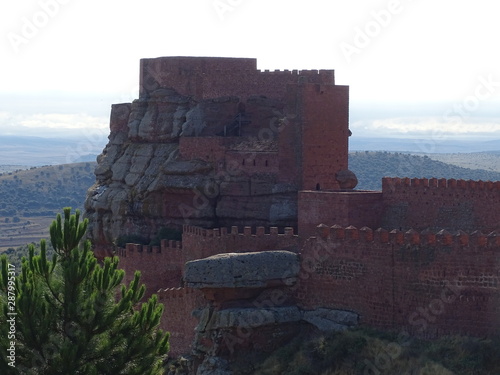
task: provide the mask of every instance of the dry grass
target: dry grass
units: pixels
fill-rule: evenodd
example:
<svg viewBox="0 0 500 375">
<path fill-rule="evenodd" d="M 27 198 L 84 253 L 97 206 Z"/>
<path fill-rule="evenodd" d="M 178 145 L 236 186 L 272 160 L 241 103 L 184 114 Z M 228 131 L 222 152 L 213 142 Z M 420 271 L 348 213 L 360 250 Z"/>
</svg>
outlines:
<svg viewBox="0 0 500 375">
<path fill-rule="evenodd" d="M 0 218 L 0 253 L 10 248 L 16 248 L 33 242 L 38 243 L 43 238 L 48 238 L 50 225 L 54 219 L 54 215 L 48 216 L 20 218 L 20 222 L 14 224 L 10 218 L 10 223 L 5 223 L 5 218 Z"/>
</svg>

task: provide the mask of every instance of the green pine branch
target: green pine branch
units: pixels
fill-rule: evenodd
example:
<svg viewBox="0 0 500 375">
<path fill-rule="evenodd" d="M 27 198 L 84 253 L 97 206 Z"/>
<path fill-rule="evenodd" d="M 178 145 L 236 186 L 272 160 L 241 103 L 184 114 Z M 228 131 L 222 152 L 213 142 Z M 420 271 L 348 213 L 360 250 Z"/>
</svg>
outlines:
<svg viewBox="0 0 500 375">
<path fill-rule="evenodd" d="M 154 375 L 163 373 L 163 364 L 169 349 L 169 334 L 157 329 L 164 309 L 155 295 L 141 305 L 140 301 L 146 289 L 140 282 L 140 273 L 136 272 L 129 285 L 123 285 L 124 271 L 118 268 L 119 258 L 106 258 L 101 266 L 91 251 L 91 242 L 82 240 L 88 225 L 87 219 L 81 220 L 79 210 L 72 214 L 70 208 L 65 208 L 62 215 L 58 214 L 50 229 L 50 240 L 55 252 L 51 260 L 47 259 L 46 243 L 43 239 L 40 244 L 40 255 L 35 255 L 34 246 L 30 246 L 27 259 L 23 257 L 21 271 L 14 281 L 15 289 L 9 281 L 9 265 L 6 256 L 0 257 L 0 351 L 6 354 L 11 344 L 9 337 L 9 307 L 15 304 L 15 336 L 12 340 L 15 344 L 15 367 L 10 366 L 5 355 L 0 356 L 0 373 L 19 374 L 149 374 Z M 9 284 L 14 291 L 9 302 Z"/>
</svg>

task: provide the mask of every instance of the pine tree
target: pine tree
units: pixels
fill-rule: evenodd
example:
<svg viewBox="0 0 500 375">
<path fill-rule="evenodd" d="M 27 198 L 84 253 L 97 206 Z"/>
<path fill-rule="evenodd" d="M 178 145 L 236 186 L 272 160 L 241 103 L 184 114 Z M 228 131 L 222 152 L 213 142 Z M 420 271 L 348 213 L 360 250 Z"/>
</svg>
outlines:
<svg viewBox="0 0 500 375">
<path fill-rule="evenodd" d="M 30 246 L 28 258 L 23 259 L 20 274 L 15 277 L 5 255 L 0 258 L 0 374 L 57 374 L 66 375 L 119 374 L 163 374 L 163 362 L 169 349 L 169 334 L 157 329 L 163 308 L 154 295 L 145 303 L 139 303 L 145 292 L 145 286 L 140 284 L 140 273 L 136 271 L 133 281 L 127 286 L 121 284 L 125 272 L 118 268 L 118 257 L 106 258 L 101 266 L 91 251 L 90 241 L 85 241 L 79 246 L 88 224 L 86 219 L 81 222 L 79 211 L 72 215 L 70 208 L 64 208 L 64 221 L 60 214 L 50 227 L 50 239 L 55 252 L 51 260 L 47 260 L 47 243 L 41 240 L 40 255 L 35 255 L 34 247 Z"/>
</svg>

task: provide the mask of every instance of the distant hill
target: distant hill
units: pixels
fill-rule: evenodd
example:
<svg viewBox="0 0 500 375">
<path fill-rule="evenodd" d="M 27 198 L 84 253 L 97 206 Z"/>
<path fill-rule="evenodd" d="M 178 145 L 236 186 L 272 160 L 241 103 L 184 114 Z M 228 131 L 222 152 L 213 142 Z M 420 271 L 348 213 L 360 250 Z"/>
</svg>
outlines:
<svg viewBox="0 0 500 375">
<path fill-rule="evenodd" d="M 10 136 L 2 135 L 0 138 L 0 165 L 13 165 L 36 166 L 62 164 L 89 161 L 95 161 L 96 156 L 101 152 L 107 142 L 107 138 L 104 136 L 96 140 L 83 137 L 79 138 L 48 138 L 28 136 Z"/>
<path fill-rule="evenodd" d="M 68 206 L 82 209 L 87 189 L 95 183 L 94 169 L 96 162 L 84 162 L 79 163 L 11 170 L 15 166 L 0 166 L 0 171 L 9 171 L 0 173 L 0 251 L 24 245 L 30 242 L 38 242 L 40 238 L 47 237 L 49 225 L 62 208 Z M 448 164 L 432 159 L 443 155 L 432 154 L 422 156 L 400 153 L 366 151 L 350 153 L 349 158 L 350 169 L 357 174 L 359 182 L 357 189 L 380 190 L 382 177 L 427 177 L 500 181 L 500 172 L 489 170 L 464 168 L 457 165 Z M 498 155 L 494 153 L 482 153 L 481 155 L 473 154 L 451 154 L 445 157 L 450 161 L 460 165 L 492 165 Z"/>
<path fill-rule="evenodd" d="M 94 171 L 96 162 L 85 162 L 83 163 L 66 164 L 53 166 L 33 167 L 29 169 L 0 173 L 0 251 L 12 247 L 20 246 L 33 241 L 37 241 L 48 233 L 47 229 L 57 213 L 61 212 L 63 207 L 69 207 L 83 209 L 84 200 L 88 189 L 95 181 Z"/>
<path fill-rule="evenodd" d="M 500 172 L 480 169 L 471 169 L 445 163 L 432 159 L 428 156 L 419 156 L 402 153 L 378 152 L 366 151 L 364 152 L 354 152 L 349 154 L 349 168 L 357 175 L 359 182 L 356 189 L 377 190 L 381 190 L 381 181 L 382 177 L 394 177 L 427 178 L 467 179 L 476 180 L 488 180 L 495 181 L 500 180 Z M 465 159 L 467 154 L 463 154 L 463 159 Z"/>
<path fill-rule="evenodd" d="M 440 161 L 444 163 L 455 165 L 466 168 L 475 169 L 482 169 L 490 171 L 500 172 L 500 151 L 494 152 L 487 152 L 465 153 L 432 154 L 427 155 L 432 159 Z"/>
<path fill-rule="evenodd" d="M 437 154 L 446 153 L 463 153 L 465 154 L 479 152 L 494 152 L 500 150 L 500 140 L 461 140 L 445 138 L 441 139 L 424 138 L 420 139 L 414 138 L 380 138 L 353 136 L 349 138 L 349 147 L 350 151 L 383 151 L 394 152 L 417 153 Z"/>
</svg>

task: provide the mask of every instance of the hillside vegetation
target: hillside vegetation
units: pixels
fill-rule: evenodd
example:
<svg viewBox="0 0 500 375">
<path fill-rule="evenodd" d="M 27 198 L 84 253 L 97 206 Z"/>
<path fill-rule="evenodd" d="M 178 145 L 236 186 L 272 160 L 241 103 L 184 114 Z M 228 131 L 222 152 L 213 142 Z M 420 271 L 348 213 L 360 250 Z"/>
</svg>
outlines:
<svg viewBox="0 0 500 375">
<path fill-rule="evenodd" d="M 95 162 L 78 163 L 22 169 L 0 173 L 0 251 L 21 246 L 47 236 L 49 226 L 55 215 L 61 208 L 69 206 L 82 209 L 87 189 L 95 183 L 94 172 Z M 350 169 L 357 174 L 359 182 L 357 189 L 380 190 L 382 177 L 430 177 L 500 181 L 500 172 L 478 169 L 470 169 L 433 160 L 434 157 L 443 157 L 436 154 L 420 156 L 403 153 L 377 152 L 354 152 L 349 155 Z M 460 165 L 483 165 L 480 160 L 486 160 L 490 165 L 497 155 L 485 153 L 479 154 L 449 154 L 446 159 Z"/>
<path fill-rule="evenodd" d="M 500 361 L 497 354 L 500 340 L 497 336 L 485 339 L 462 337 L 445 337 L 435 340 L 421 340 L 399 333 L 378 331 L 366 328 L 349 331 L 305 337 L 298 337 L 274 352 L 268 357 L 252 358 L 245 354 L 235 362 L 233 371 L 241 375 L 272 375 L 276 374 L 303 375 L 313 374 L 322 375 L 356 375 L 361 374 L 382 375 L 495 375 L 500 373 Z"/>
<path fill-rule="evenodd" d="M 429 158 L 449 164 L 456 165 L 462 167 L 474 169 L 484 169 L 484 170 L 500 172 L 500 152 L 478 152 L 474 153 L 450 153 L 430 154 Z"/>
<path fill-rule="evenodd" d="M 419 156 L 402 153 L 378 152 L 372 152 L 367 151 L 350 153 L 349 158 L 349 169 L 353 171 L 357 176 L 359 182 L 356 189 L 377 190 L 381 190 L 381 177 L 439 178 L 473 180 L 495 181 L 500 180 L 500 172 L 481 169 L 470 169 L 455 165 L 448 164 L 435 160 L 428 156 Z M 463 162 L 468 159 L 457 159 Z"/>
<path fill-rule="evenodd" d="M 36 242 L 41 238 L 46 236 L 48 232 L 48 227 L 55 216 L 64 207 L 70 207 L 82 209 L 87 189 L 96 181 L 93 172 L 96 164 L 92 162 L 37 167 L 33 167 L 29 169 L 0 173 L 0 251 L 12 247 L 17 247 L 30 242 Z"/>
</svg>

